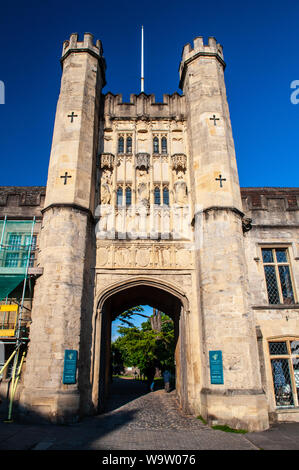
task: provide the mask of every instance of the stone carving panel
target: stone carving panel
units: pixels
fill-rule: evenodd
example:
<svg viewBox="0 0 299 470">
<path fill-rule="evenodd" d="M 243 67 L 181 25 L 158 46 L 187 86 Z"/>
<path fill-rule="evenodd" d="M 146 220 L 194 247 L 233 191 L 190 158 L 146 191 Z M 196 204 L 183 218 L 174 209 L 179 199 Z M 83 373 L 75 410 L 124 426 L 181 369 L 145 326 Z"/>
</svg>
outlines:
<svg viewBox="0 0 299 470">
<path fill-rule="evenodd" d="M 163 243 L 158 245 L 145 241 L 141 243 L 135 242 L 116 242 L 109 244 L 104 241 L 97 241 L 97 268 L 106 268 L 110 269 L 121 268 L 129 269 L 127 268 L 164 269 L 194 269 L 194 252 L 191 245 L 185 244 Z"/>
<path fill-rule="evenodd" d="M 149 265 L 150 261 L 150 252 L 146 249 L 138 249 L 136 253 L 136 265 L 141 267 L 145 267 Z"/>
</svg>

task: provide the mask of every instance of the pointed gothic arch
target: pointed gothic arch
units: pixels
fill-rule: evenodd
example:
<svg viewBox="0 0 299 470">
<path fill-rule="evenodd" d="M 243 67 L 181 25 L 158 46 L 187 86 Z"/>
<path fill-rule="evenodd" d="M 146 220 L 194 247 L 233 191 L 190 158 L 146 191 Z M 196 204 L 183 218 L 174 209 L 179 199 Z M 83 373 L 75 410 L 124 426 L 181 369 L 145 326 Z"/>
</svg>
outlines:
<svg viewBox="0 0 299 470">
<path fill-rule="evenodd" d="M 142 304 L 153 306 L 166 313 L 173 319 L 176 339 L 176 350 L 175 354 L 176 368 L 176 387 L 181 406 L 186 409 L 188 405 L 187 386 L 187 362 L 186 351 L 188 328 L 189 301 L 185 293 L 179 286 L 161 279 L 145 276 L 137 276 L 115 283 L 98 292 L 96 299 L 96 307 L 93 322 L 93 334 L 92 382 L 92 399 L 94 408 L 99 411 L 103 410 L 105 399 L 109 391 L 109 378 L 111 335 L 111 323 L 122 312 L 131 307 Z"/>
</svg>

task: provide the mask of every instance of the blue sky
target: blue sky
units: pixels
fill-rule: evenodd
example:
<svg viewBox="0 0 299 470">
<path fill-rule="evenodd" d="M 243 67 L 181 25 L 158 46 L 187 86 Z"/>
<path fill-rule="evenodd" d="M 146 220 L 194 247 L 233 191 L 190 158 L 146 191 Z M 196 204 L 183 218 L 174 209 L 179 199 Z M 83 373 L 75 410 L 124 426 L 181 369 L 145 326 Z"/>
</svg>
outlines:
<svg viewBox="0 0 299 470">
<path fill-rule="evenodd" d="M 118 318 L 113 322 L 112 323 L 112 341 L 114 341 L 118 336 L 118 334 L 117 330 L 119 326 L 122 326 L 122 324 Z M 146 321 L 146 318 L 142 317 L 138 315 L 136 315 L 132 317 L 132 322 L 133 322 L 135 326 L 139 327 L 142 323 Z M 142 314 L 150 316 L 153 312 L 153 308 L 147 305 L 143 305 L 144 310 Z"/>
<path fill-rule="evenodd" d="M 299 2 L 289 1 L 222 1 L 182 0 L 144 2 L 115 0 L 111 2 L 85 0 L 85 1 L 28 1 L 2 2 L 0 22 L 1 49 L 0 54 L 0 80 L 5 83 L 5 104 L 0 106 L 0 150 L 1 162 L 0 185 L 45 185 L 46 181 L 55 113 L 60 84 L 61 72 L 59 60 L 63 42 L 73 32 L 78 32 L 81 39 L 84 32 L 90 32 L 102 40 L 107 66 L 107 84 L 102 92 L 122 93 L 128 101 L 130 93 L 140 93 L 140 28 L 144 23 L 145 33 L 145 93 L 154 93 L 159 101 L 163 94 L 178 91 L 178 69 L 183 45 L 197 36 L 214 36 L 223 46 L 227 66 L 225 74 L 241 186 L 298 186 L 298 148 L 299 106 L 291 103 L 291 82 L 299 79 L 298 34 Z"/>
</svg>

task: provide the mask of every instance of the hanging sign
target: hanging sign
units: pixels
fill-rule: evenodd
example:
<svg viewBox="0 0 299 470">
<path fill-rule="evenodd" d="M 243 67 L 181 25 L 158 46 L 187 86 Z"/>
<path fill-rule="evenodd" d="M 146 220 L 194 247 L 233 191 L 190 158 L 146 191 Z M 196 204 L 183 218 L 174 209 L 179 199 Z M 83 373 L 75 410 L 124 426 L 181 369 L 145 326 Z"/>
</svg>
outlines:
<svg viewBox="0 0 299 470">
<path fill-rule="evenodd" d="M 77 357 L 77 351 L 75 350 L 65 350 L 64 362 L 63 379 L 63 384 L 75 384 L 76 382 Z"/>
<path fill-rule="evenodd" d="M 210 376 L 211 384 L 222 384 L 224 383 L 223 376 L 223 367 L 222 356 L 222 352 L 223 351 L 220 350 L 216 351 L 209 351 L 210 372 Z"/>
</svg>

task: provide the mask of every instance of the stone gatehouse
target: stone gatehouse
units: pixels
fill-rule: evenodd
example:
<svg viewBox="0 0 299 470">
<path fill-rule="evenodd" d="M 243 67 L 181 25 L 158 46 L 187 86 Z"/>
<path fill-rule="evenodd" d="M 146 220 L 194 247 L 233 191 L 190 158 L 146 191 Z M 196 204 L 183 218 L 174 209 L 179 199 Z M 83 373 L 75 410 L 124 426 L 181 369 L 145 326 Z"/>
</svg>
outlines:
<svg viewBox="0 0 299 470">
<path fill-rule="evenodd" d="M 176 390 L 182 407 L 195 415 L 201 415 L 209 421 L 252 430 L 267 429 L 271 420 L 299 421 L 299 324 L 298 320 L 299 254 L 299 188 L 240 188 L 224 79 L 225 65 L 222 48 L 212 37 L 206 46 L 200 36 L 183 48 L 179 72 L 182 94 L 164 95 L 162 103 L 157 103 L 154 96 L 143 93 L 131 96 L 129 103 L 122 102 L 122 95 L 103 94 L 106 65 L 100 40 L 94 43 L 92 35 L 84 34 L 82 42 L 75 33 L 63 44 L 61 89 L 58 101 L 49 167 L 47 187 L 0 187 L 0 216 L 18 220 L 36 218 L 35 230 L 36 240 L 33 302 L 27 302 L 30 313 L 30 341 L 21 383 L 17 395 L 20 413 L 28 418 L 36 414 L 54 422 L 66 422 L 101 410 L 108 391 L 111 323 L 126 308 L 141 304 L 148 304 L 170 315 L 174 321 L 176 336 Z M 75 351 L 78 358 L 75 382 L 68 384 L 62 379 L 66 350 Z"/>
</svg>

